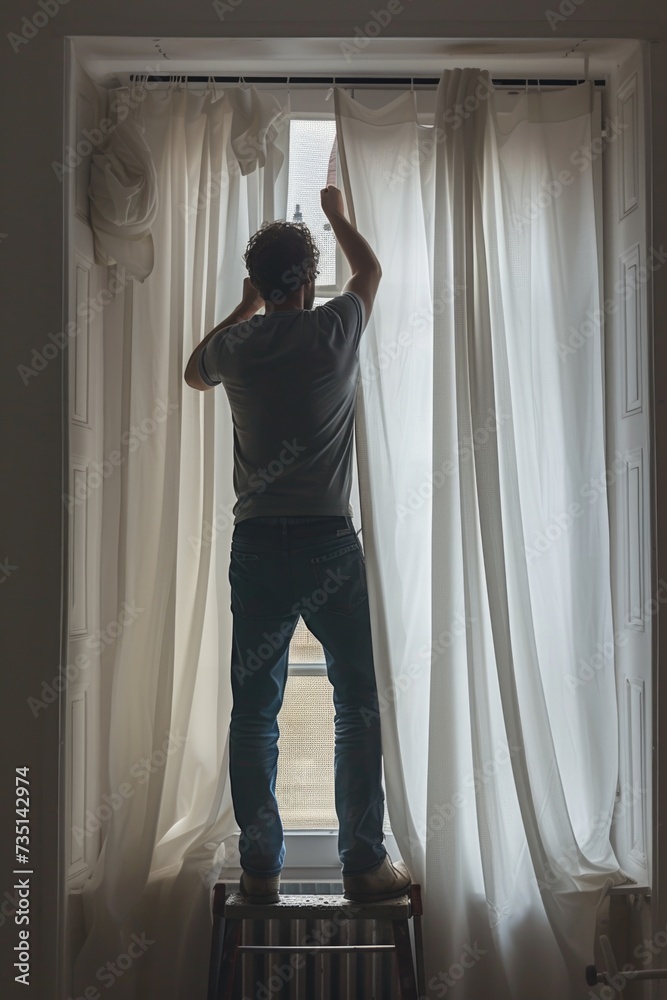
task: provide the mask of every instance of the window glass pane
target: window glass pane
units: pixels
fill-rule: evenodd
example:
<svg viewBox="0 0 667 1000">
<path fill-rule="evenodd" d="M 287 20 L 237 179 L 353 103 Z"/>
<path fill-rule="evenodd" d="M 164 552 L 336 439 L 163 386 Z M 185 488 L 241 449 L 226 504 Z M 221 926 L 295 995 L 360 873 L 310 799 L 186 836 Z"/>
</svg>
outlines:
<svg viewBox="0 0 667 1000">
<path fill-rule="evenodd" d="M 278 718 L 280 733 L 276 795 L 285 831 L 329 829 L 338 829 L 334 792 L 334 721 L 333 690 L 325 672 L 317 676 L 289 675 L 282 708 Z M 324 650 L 300 618 L 290 645 L 289 663 L 325 663 Z M 385 810 L 384 832 L 391 833 L 388 815 Z"/>
<path fill-rule="evenodd" d="M 276 794 L 284 830 L 337 829 L 338 822 L 335 810 L 333 765 L 334 743 L 334 711 L 331 686 L 326 675 L 312 676 L 292 675 L 288 677 L 283 705 L 279 717 L 280 737 L 278 743 L 279 752 Z"/>
<path fill-rule="evenodd" d="M 300 618 L 290 644 L 289 663 L 295 663 L 326 664 L 323 647 L 308 629 L 303 619 Z"/>
<path fill-rule="evenodd" d="M 279 717 L 280 738 L 278 742 L 279 752 L 276 794 L 284 831 L 338 829 L 338 821 L 335 809 L 333 761 L 334 757 L 334 711 L 331 686 L 326 675 L 316 676 L 290 675 L 287 681 L 284 701 Z M 392 833 L 385 803 L 384 835 Z"/>
<path fill-rule="evenodd" d="M 326 185 L 329 160 L 335 136 L 335 121 L 321 121 L 292 119 L 290 123 L 290 155 L 287 221 L 303 221 L 308 227 L 320 251 L 320 272 L 316 284 L 332 286 L 336 284 L 336 242 L 334 234 L 320 204 L 320 190 Z"/>
</svg>

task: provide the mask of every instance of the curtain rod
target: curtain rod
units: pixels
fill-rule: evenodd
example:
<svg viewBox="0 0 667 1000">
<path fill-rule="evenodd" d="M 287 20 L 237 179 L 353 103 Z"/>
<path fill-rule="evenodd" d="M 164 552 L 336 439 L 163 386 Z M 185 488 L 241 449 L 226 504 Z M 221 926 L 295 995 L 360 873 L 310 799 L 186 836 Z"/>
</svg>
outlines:
<svg viewBox="0 0 667 1000">
<path fill-rule="evenodd" d="M 168 82 L 173 78 L 190 82 L 208 82 L 211 78 L 217 83 L 242 83 L 251 84 L 258 83 L 295 84 L 309 85 L 318 84 L 325 85 L 374 86 L 419 86 L 431 88 L 439 86 L 440 78 L 428 78 L 406 77 L 401 78 L 381 77 L 313 77 L 229 76 L 178 74 L 169 75 L 146 75 L 146 82 Z M 587 81 L 579 79 L 492 78 L 492 84 L 496 86 L 524 88 L 528 86 L 541 87 L 555 86 L 564 87 L 577 86 Z M 130 74 L 130 82 L 136 82 L 145 78 L 143 74 Z M 605 80 L 593 80 L 594 86 L 605 87 Z"/>
</svg>

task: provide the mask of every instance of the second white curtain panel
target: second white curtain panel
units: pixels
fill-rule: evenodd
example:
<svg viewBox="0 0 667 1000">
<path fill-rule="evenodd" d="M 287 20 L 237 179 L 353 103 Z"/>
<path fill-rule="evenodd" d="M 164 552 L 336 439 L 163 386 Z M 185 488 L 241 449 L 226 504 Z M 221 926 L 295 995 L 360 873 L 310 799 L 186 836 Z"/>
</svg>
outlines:
<svg viewBox="0 0 667 1000">
<path fill-rule="evenodd" d="M 530 207 L 543 183 L 567 164 L 570 154 L 595 135 L 591 88 L 520 98 L 511 113 L 501 111 L 488 75 L 475 70 L 445 71 L 439 87 L 434 129 L 418 124 L 413 94 L 404 95 L 377 112 L 337 91 L 336 114 L 344 182 L 350 212 L 382 261 L 383 281 L 360 351 L 362 374 L 357 426 L 360 492 L 383 729 L 388 806 L 399 847 L 425 891 L 428 995 L 440 996 L 455 983 L 462 999 L 585 996 L 584 967 L 592 958 L 595 909 L 610 884 L 625 881 L 608 842 L 617 772 L 617 730 L 613 668 L 579 697 L 566 682 L 578 659 L 612 636 L 606 495 L 584 508 L 572 531 L 564 531 L 542 559 L 533 557 L 534 541 L 604 468 L 603 404 L 599 337 L 568 370 L 559 358 L 558 344 L 600 305 L 593 173 L 582 174 L 534 220 Z"/>
</svg>

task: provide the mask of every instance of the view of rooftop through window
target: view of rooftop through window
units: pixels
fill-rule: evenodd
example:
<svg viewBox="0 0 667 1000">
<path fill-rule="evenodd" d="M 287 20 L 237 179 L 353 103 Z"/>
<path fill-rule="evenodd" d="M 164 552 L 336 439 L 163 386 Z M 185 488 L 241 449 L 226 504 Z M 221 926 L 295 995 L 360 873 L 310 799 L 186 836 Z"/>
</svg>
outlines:
<svg viewBox="0 0 667 1000">
<path fill-rule="evenodd" d="M 336 132 L 335 121 L 294 119 L 290 123 L 290 153 L 287 221 L 304 222 L 310 230 L 320 250 L 320 273 L 316 282 L 323 286 L 334 286 L 336 282 L 336 240 L 329 223 L 321 208 L 320 192 L 327 182 L 327 170 Z"/>
</svg>

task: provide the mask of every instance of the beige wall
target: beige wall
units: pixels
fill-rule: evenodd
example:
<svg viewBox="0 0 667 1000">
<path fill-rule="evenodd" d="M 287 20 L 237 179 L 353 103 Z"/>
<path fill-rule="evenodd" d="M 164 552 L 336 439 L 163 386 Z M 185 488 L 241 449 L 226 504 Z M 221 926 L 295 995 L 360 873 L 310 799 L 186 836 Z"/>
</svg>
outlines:
<svg viewBox="0 0 667 1000">
<path fill-rule="evenodd" d="M 387 6 L 383 0 L 362 5 L 351 0 L 294 0 L 289 5 L 261 0 L 245 0 L 221 21 L 209 0 L 182 3 L 171 0 L 69 0 L 27 44 L 14 52 L 6 35 L 21 31 L 22 19 L 41 11 L 38 0 L 11 0 L 3 5 L 0 50 L 3 138 L 0 171 L 0 301 L 2 305 L 2 493 L 0 563 L 0 631 L 3 653 L 0 686 L 0 904 L 0 983 L 6 996 L 55 998 L 57 835 L 60 728 L 59 706 L 51 705 L 34 717 L 27 705 L 28 696 L 39 696 L 42 681 L 51 681 L 57 672 L 63 641 L 61 631 L 63 520 L 63 352 L 25 386 L 16 368 L 31 361 L 31 349 L 46 344 L 46 334 L 63 330 L 63 190 L 50 165 L 62 159 L 65 35 L 276 37 L 280 36 L 353 36 L 355 26 L 368 20 L 370 10 Z M 667 97 L 666 0 L 585 0 L 555 33 L 547 21 L 544 9 L 558 9 L 557 2 L 522 0 L 510 4 L 471 0 L 464 4 L 407 0 L 405 12 L 387 28 L 386 35 L 413 37 L 629 37 L 660 40 L 651 47 L 655 127 L 653 245 L 667 244 L 667 185 L 663 158 Z M 14 768 L 31 767 L 34 881 L 31 903 L 32 990 L 13 983 L 12 954 L 18 928 L 5 916 L 11 895 L 14 846 L 13 809 Z M 667 282 L 655 288 L 656 364 L 662 382 L 657 391 L 657 445 L 661 507 L 667 499 L 667 347 Z M 667 579 L 667 529 L 658 522 L 659 575 Z M 663 695 L 662 719 L 667 721 L 667 695 Z M 663 652 L 663 671 L 667 671 L 667 653 Z M 42 0 L 52 10 L 56 0 Z"/>
</svg>

